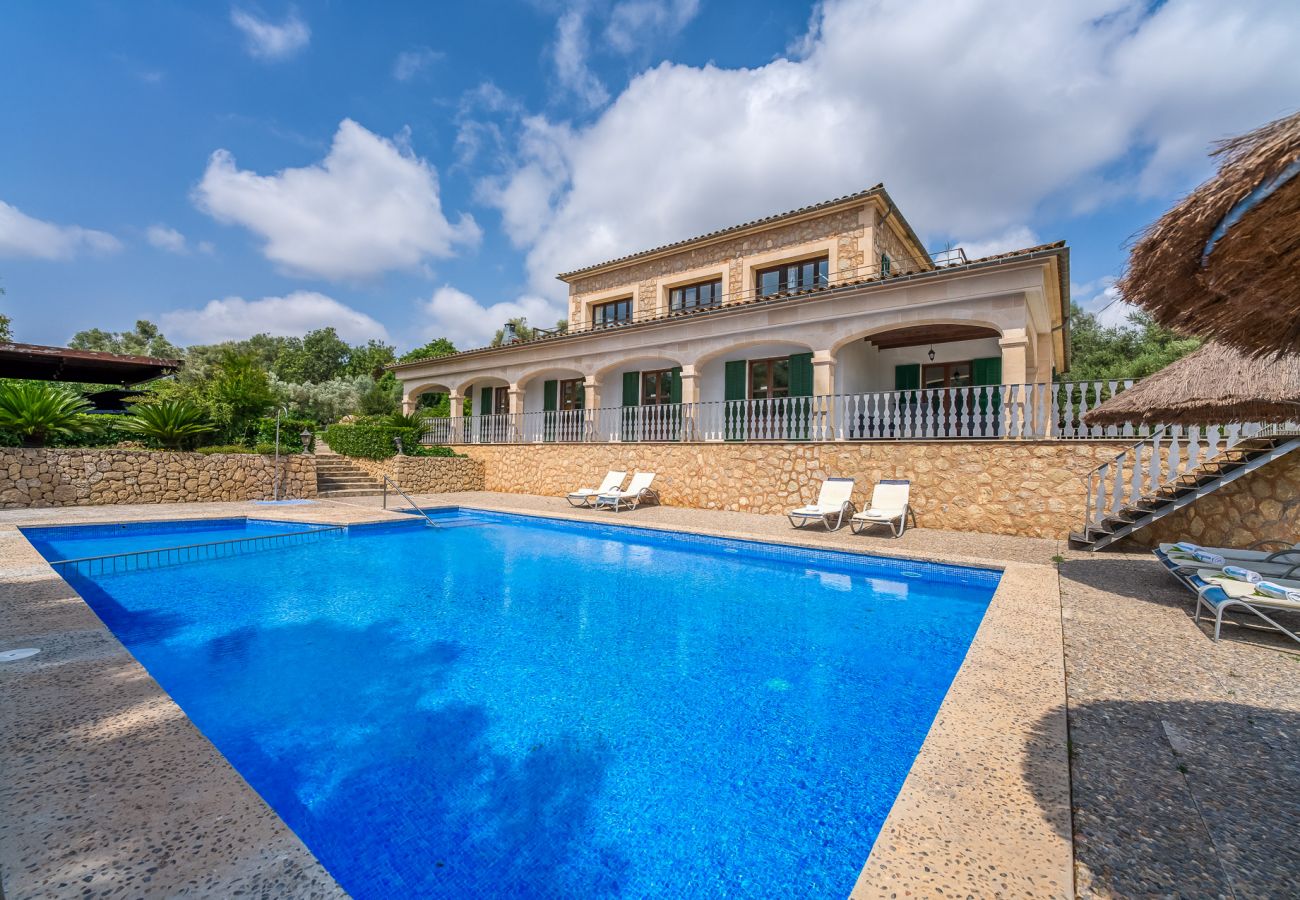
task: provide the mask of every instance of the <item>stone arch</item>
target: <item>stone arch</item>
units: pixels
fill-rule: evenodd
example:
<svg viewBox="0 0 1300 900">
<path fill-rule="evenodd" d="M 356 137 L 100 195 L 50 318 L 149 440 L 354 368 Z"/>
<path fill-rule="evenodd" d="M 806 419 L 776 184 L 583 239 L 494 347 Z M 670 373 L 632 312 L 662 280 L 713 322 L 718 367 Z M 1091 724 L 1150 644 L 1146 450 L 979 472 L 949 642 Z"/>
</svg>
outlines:
<svg viewBox="0 0 1300 900">
<path fill-rule="evenodd" d="M 833 356 L 846 346 L 855 342 L 891 332 L 914 328 L 927 328 L 943 326 L 969 326 L 973 328 L 982 328 L 996 333 L 1000 338 L 1009 326 L 989 320 L 948 316 L 934 317 L 875 325 L 871 327 L 857 330 L 835 341 L 828 350 Z"/>
<path fill-rule="evenodd" d="M 721 357 L 734 352 L 745 351 L 767 345 L 784 348 L 798 346 L 805 352 L 813 352 L 815 348 L 806 340 L 796 337 L 785 339 L 777 337 L 765 336 L 742 340 L 722 342 L 698 354 L 691 363 L 698 372 L 707 364 Z"/>
</svg>

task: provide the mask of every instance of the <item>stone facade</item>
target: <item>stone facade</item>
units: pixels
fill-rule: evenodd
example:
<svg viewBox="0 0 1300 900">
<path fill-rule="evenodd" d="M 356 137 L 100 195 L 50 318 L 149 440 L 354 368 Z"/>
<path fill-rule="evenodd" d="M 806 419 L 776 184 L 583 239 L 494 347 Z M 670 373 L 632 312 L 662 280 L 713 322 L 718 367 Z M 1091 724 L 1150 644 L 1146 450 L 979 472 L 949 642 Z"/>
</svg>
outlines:
<svg viewBox="0 0 1300 900">
<path fill-rule="evenodd" d="M 1256 548 L 1269 542 L 1292 544 L 1300 540 L 1300 451 L 1283 457 L 1250 473 L 1135 533 L 1127 542 L 1135 546 L 1152 547 L 1159 543 L 1186 539 L 1208 546 Z"/>
<path fill-rule="evenodd" d="M 858 480 L 853 500 L 859 509 L 868 505 L 871 488 L 881 478 L 909 478 L 912 482 L 912 501 L 918 525 L 927 528 L 1062 539 L 1079 526 L 1084 502 L 1083 476 L 1117 451 L 1115 442 L 929 442 L 838 443 L 556 444 L 463 447 L 463 451 L 486 464 L 486 490 L 560 496 L 576 488 L 596 485 L 608 469 L 653 471 L 659 474 L 655 484 L 665 505 L 778 514 L 814 500 L 823 478 L 850 475 Z"/>
<path fill-rule="evenodd" d="M 118 449 L 32 449 L 0 448 L 0 508 L 14 508 L 141 503 L 225 501 L 271 499 L 274 494 L 275 459 L 258 454 L 214 454 Z M 308 455 L 281 456 L 281 498 L 313 498 L 316 493 L 315 459 Z"/>
<path fill-rule="evenodd" d="M 345 457 L 354 465 L 377 479 L 386 475 L 405 491 L 413 493 L 444 493 L 485 490 L 485 465 L 479 460 L 459 457 L 423 457 L 396 456 L 381 460 Z"/>
</svg>

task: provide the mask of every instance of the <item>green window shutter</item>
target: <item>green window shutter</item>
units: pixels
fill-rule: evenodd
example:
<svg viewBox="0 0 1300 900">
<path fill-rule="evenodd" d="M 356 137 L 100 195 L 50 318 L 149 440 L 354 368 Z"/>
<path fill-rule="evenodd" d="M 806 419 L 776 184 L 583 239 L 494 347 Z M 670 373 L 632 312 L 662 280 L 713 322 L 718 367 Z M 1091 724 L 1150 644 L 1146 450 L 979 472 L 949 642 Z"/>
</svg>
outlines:
<svg viewBox="0 0 1300 900">
<path fill-rule="evenodd" d="M 725 367 L 725 400 L 741 400 L 746 399 L 747 361 L 743 360 L 727 361 Z"/>
<path fill-rule="evenodd" d="M 804 397 L 813 395 L 813 379 L 812 352 L 793 354 L 789 357 L 790 369 L 790 379 L 789 392 L 790 396 Z"/>
<path fill-rule="evenodd" d="M 681 367 L 675 367 L 669 371 L 670 385 L 670 403 L 677 404 L 682 403 L 682 394 Z"/>
<path fill-rule="evenodd" d="M 480 415 L 490 415 L 493 411 L 493 387 L 482 387 L 481 393 Z"/>
<path fill-rule="evenodd" d="M 558 406 L 558 380 L 548 380 L 544 382 L 543 397 L 543 407 L 544 411 L 555 411 Z"/>
<path fill-rule="evenodd" d="M 638 371 L 623 373 L 623 406 L 635 406 L 639 405 L 640 399 L 639 394 L 641 373 Z"/>
<path fill-rule="evenodd" d="M 904 364 L 895 366 L 895 390 L 913 390 L 920 388 L 920 364 Z"/>
<path fill-rule="evenodd" d="M 1002 363 L 1001 356 L 988 358 L 976 359 L 972 361 L 972 380 L 974 385 L 995 385 L 1002 383 L 1002 375 L 1001 371 Z"/>
<path fill-rule="evenodd" d="M 882 276 L 889 276 L 891 273 L 891 259 L 887 253 L 882 253 L 881 260 L 881 272 Z"/>
</svg>

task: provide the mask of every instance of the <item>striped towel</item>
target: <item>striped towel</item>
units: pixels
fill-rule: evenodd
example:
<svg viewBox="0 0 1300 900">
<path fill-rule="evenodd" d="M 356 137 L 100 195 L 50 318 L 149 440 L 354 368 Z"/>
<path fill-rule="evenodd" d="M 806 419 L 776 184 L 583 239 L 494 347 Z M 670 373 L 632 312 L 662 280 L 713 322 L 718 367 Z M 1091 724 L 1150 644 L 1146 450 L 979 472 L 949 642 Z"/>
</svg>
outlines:
<svg viewBox="0 0 1300 900">
<path fill-rule="evenodd" d="M 1190 542 L 1180 541 L 1171 545 L 1173 549 L 1175 549 L 1187 554 L 1193 554 L 1201 549 L 1200 546 Z"/>
<path fill-rule="evenodd" d="M 1300 590 L 1290 589 L 1284 587 L 1267 581 L 1261 581 L 1254 584 L 1255 591 L 1260 594 L 1279 599 L 1283 599 L 1295 602 L 1300 602 Z"/>
<path fill-rule="evenodd" d="M 1226 561 L 1223 556 L 1198 549 L 1190 555 L 1198 561 L 1209 565 L 1223 567 Z"/>
<path fill-rule="evenodd" d="M 1222 570 L 1224 575 L 1233 579 L 1257 585 L 1264 580 L 1262 575 L 1257 572 L 1242 567 L 1231 565 L 1225 565 Z"/>
</svg>

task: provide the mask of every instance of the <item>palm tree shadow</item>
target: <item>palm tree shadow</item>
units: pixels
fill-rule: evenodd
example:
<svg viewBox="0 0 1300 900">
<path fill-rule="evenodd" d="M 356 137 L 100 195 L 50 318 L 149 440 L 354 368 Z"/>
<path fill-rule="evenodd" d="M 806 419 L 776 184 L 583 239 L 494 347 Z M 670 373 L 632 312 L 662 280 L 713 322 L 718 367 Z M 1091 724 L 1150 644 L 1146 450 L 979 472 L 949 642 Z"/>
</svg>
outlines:
<svg viewBox="0 0 1300 900">
<path fill-rule="evenodd" d="M 1064 835 L 1074 843 L 1079 893 L 1113 896 L 1278 896 L 1300 871 L 1300 807 L 1295 798 L 1300 795 L 1300 712 L 1232 703 L 1187 701 L 1101 701 L 1072 706 L 1069 715 L 1072 828 Z M 1059 710 L 1039 721 L 1022 772 L 1045 810 L 1060 794 L 1060 776 L 1032 748 L 1060 732 Z"/>
</svg>

